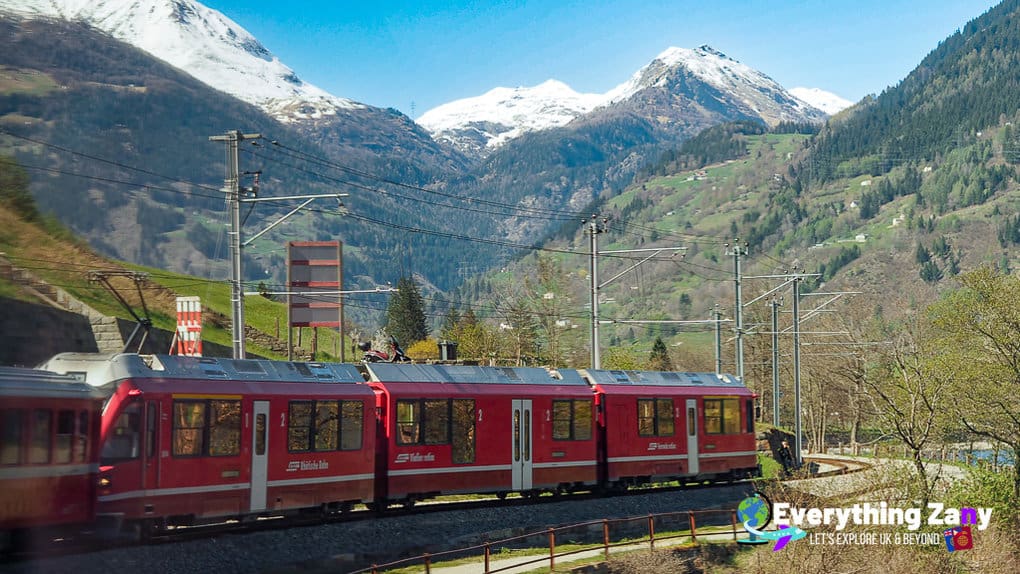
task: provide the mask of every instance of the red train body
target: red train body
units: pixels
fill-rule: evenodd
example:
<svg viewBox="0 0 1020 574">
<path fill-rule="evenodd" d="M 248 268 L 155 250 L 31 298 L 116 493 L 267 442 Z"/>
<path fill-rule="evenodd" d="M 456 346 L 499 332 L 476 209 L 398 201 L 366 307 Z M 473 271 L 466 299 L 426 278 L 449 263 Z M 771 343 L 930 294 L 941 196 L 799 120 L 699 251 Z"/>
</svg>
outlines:
<svg viewBox="0 0 1020 574">
<path fill-rule="evenodd" d="M 104 410 L 98 515 L 153 527 L 201 522 L 268 513 L 277 514 L 309 509 L 335 512 L 359 502 L 372 500 L 375 468 L 375 397 L 354 365 L 158 356 L 147 357 L 125 354 L 108 359 L 106 372 L 95 373 L 112 394 Z M 50 366 L 74 371 L 82 357 L 66 354 L 50 361 Z"/>
<path fill-rule="evenodd" d="M 0 548 L 6 546 L 13 534 L 43 527 L 54 528 L 86 524 L 93 520 L 98 468 L 98 442 L 103 394 L 88 385 L 71 377 L 39 370 L 20 368 L 0 368 Z"/>
<path fill-rule="evenodd" d="M 596 445 L 594 427 L 594 396 L 589 386 L 573 370 L 554 376 L 544 369 L 435 365 L 369 364 L 370 385 L 378 391 L 381 427 L 378 455 L 380 470 L 377 499 L 412 500 L 442 493 L 531 492 L 546 490 L 568 490 L 597 484 Z M 566 412 L 565 418 L 555 416 Z"/>
<path fill-rule="evenodd" d="M 739 478 L 755 472 L 758 468 L 753 422 L 753 394 L 736 379 L 730 376 L 704 373 L 617 371 L 588 371 L 584 374 L 593 384 L 598 397 L 603 450 L 604 480 L 611 485 L 626 485 L 677 479 L 708 480 Z"/>
<path fill-rule="evenodd" d="M 143 529 L 296 512 L 336 512 L 361 502 L 378 504 L 407 503 L 441 494 L 518 492 L 527 495 L 629 485 L 668 479 L 696 481 L 740 478 L 757 472 L 753 423 L 753 395 L 733 377 L 712 374 L 561 370 L 388 363 L 358 365 L 158 356 L 65 354 L 52 358 L 43 368 L 73 375 L 101 388 L 107 398 L 100 437 L 89 436 L 92 465 L 101 449 L 98 489 L 86 491 L 80 485 L 63 496 L 81 499 L 85 515 L 94 510 L 98 519 L 112 518 Z M 42 522 L 57 522 L 55 510 L 43 510 Z"/>
</svg>

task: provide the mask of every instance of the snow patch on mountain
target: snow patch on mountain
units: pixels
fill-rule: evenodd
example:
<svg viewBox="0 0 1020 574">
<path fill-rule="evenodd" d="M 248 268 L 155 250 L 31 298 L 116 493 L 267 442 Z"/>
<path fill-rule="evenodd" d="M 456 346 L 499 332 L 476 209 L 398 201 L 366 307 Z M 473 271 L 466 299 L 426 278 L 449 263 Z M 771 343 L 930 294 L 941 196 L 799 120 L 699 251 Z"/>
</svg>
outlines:
<svg viewBox="0 0 1020 574">
<path fill-rule="evenodd" d="M 261 108 L 283 121 L 315 119 L 337 114 L 336 110 L 365 107 L 349 99 L 337 97 L 302 80 L 242 27 L 221 13 L 192 0 L 0 0 L 0 12 L 14 13 L 31 18 L 48 17 L 84 22 L 148 53 L 189 74 L 208 85 Z"/>
<path fill-rule="evenodd" d="M 669 87 L 678 71 L 686 73 L 721 93 L 727 94 L 733 101 L 758 115 L 768 123 L 798 119 L 820 121 L 824 119 L 815 108 L 794 97 L 779 84 L 763 73 L 731 58 L 707 45 L 694 49 L 671 47 L 661 53 L 647 65 L 634 74 L 629 80 L 606 93 L 607 104 L 624 101 L 644 89 Z"/>
<path fill-rule="evenodd" d="M 561 126 L 590 111 L 604 101 L 603 95 L 578 93 L 562 82 L 551 79 L 534 87 L 496 88 L 480 96 L 458 100 L 441 105 L 428 111 L 418 118 L 417 122 L 428 130 L 438 139 L 443 139 L 460 146 L 494 148 L 526 132 Z M 465 138 L 476 143 L 467 145 Z"/>
<path fill-rule="evenodd" d="M 854 105 L 852 102 L 830 92 L 816 88 L 797 87 L 789 89 L 789 92 L 799 99 L 818 109 L 819 109 L 830 115 L 834 115 L 843 110 Z"/>
<path fill-rule="evenodd" d="M 497 88 L 481 96 L 453 101 L 426 112 L 417 121 L 437 139 L 447 140 L 467 153 L 485 153 L 526 132 L 561 126 L 596 109 L 624 102 L 646 89 L 682 90 L 687 88 L 676 83 L 678 74 L 689 79 L 679 84 L 689 85 L 692 78 L 716 91 L 728 106 L 734 106 L 771 124 L 783 121 L 824 121 L 826 113 L 801 99 L 796 98 L 768 76 L 707 46 L 694 49 L 670 47 L 624 82 L 604 94 L 579 94 L 561 82 L 550 80 L 536 87 Z"/>
</svg>

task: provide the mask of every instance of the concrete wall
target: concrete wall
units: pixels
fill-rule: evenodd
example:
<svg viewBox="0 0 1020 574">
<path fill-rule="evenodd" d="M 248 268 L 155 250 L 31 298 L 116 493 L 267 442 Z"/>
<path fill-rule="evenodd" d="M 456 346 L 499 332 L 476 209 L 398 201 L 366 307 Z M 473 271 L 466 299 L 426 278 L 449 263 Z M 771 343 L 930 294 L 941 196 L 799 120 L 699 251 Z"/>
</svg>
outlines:
<svg viewBox="0 0 1020 574">
<path fill-rule="evenodd" d="M 89 321 L 85 316 L 44 305 L 33 304 L 0 296 L 0 365 L 32 367 L 61 352 L 98 352 L 98 346 Z M 167 331 L 153 329 L 142 352 L 164 354 L 168 352 L 173 334 Z M 205 356 L 230 357 L 231 348 L 204 342 L 203 347 Z M 118 327 L 125 340 L 134 328 L 133 322 L 118 319 Z M 134 346 L 129 350 L 134 351 L 138 347 Z"/>
</svg>

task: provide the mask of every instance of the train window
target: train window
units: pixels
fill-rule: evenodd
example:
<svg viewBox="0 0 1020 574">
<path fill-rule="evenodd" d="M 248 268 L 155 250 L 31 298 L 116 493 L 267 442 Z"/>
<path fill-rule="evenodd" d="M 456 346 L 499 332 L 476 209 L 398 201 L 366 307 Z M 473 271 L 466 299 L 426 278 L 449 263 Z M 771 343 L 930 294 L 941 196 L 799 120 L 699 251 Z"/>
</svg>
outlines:
<svg viewBox="0 0 1020 574">
<path fill-rule="evenodd" d="M 331 451 L 336 450 L 338 445 L 339 421 L 339 406 L 337 402 L 333 401 L 315 402 L 315 414 L 314 447 L 314 451 Z"/>
<path fill-rule="evenodd" d="M 656 399 L 656 406 L 657 436 L 671 436 L 674 434 L 673 403 L 672 399 Z"/>
<path fill-rule="evenodd" d="M 157 403 L 150 401 L 147 405 L 147 410 L 145 424 L 146 431 L 145 436 L 145 455 L 147 459 L 151 461 L 155 455 L 156 451 L 156 439 L 158 423 L 157 407 Z"/>
<path fill-rule="evenodd" d="M 639 436 L 672 436 L 675 430 L 673 416 L 673 399 L 638 399 L 638 430 Z"/>
<path fill-rule="evenodd" d="M 172 450 L 174 456 L 201 456 L 204 449 L 206 422 L 206 401 L 181 400 L 173 402 L 173 413 Z"/>
<path fill-rule="evenodd" d="M 640 436 L 655 436 L 655 417 L 654 400 L 650 399 L 638 399 L 637 403 L 638 409 L 638 431 Z"/>
<path fill-rule="evenodd" d="M 453 399 L 452 448 L 452 463 L 457 464 L 472 463 L 475 459 L 475 401 L 468 399 Z"/>
<path fill-rule="evenodd" d="M 717 399 L 704 399 L 704 425 L 706 434 L 722 434 L 722 401 Z"/>
<path fill-rule="evenodd" d="M 524 461 L 531 461 L 531 411 L 529 407 L 524 410 L 524 432 L 523 436 L 524 448 L 524 456 L 523 454 Z"/>
<path fill-rule="evenodd" d="M 513 418 L 514 454 L 514 462 L 520 461 L 521 455 L 521 411 L 518 409 L 514 409 Z"/>
<path fill-rule="evenodd" d="M 22 412 L 20 410 L 9 409 L 0 411 L 0 465 L 21 464 Z"/>
<path fill-rule="evenodd" d="M 33 411 L 31 427 L 31 437 L 29 447 L 29 457 L 28 461 L 30 464 L 49 463 L 51 455 L 51 445 L 52 411 L 41 409 L 37 409 Z"/>
<path fill-rule="evenodd" d="M 746 432 L 750 433 L 754 433 L 754 425 L 755 419 L 754 412 L 754 404 L 753 400 L 747 400 L 746 403 L 747 410 L 746 421 Z"/>
<path fill-rule="evenodd" d="M 560 440 L 567 440 L 571 439 L 572 423 L 572 401 L 568 400 L 554 400 L 552 407 L 552 424 L 553 428 L 552 433 L 553 439 Z"/>
<path fill-rule="evenodd" d="M 420 401 L 416 400 L 397 400 L 397 415 L 396 419 L 397 427 L 397 444 L 405 445 L 410 444 L 419 444 L 420 440 L 420 430 L 421 408 Z"/>
<path fill-rule="evenodd" d="M 739 399 L 704 399 L 705 415 L 705 433 L 710 434 L 736 434 L 740 432 L 740 414 Z"/>
<path fill-rule="evenodd" d="M 341 422 L 340 445 L 340 450 L 360 450 L 362 446 L 363 434 L 364 406 L 362 401 L 342 401 L 341 405 Z"/>
<path fill-rule="evenodd" d="M 229 400 L 210 400 L 210 406 L 208 455 L 213 456 L 231 456 L 240 454 L 241 422 L 241 402 Z"/>
<path fill-rule="evenodd" d="M 723 399 L 723 434 L 736 434 L 740 433 L 740 407 L 738 399 Z"/>
<path fill-rule="evenodd" d="M 288 432 L 288 448 L 289 452 L 306 452 L 311 450 L 310 442 L 311 438 L 311 428 L 313 404 L 311 401 L 296 401 L 289 403 Z"/>
<path fill-rule="evenodd" d="M 266 428 L 267 416 L 263 412 L 256 415 L 255 426 L 255 454 L 258 456 L 262 456 L 266 454 Z"/>
<path fill-rule="evenodd" d="M 552 417 L 553 429 L 553 438 L 557 440 L 591 440 L 592 403 L 588 400 L 554 400 Z"/>
<path fill-rule="evenodd" d="M 592 435 L 591 427 L 592 425 L 592 402 L 589 400 L 574 400 L 573 436 L 574 440 L 590 440 Z"/>
<path fill-rule="evenodd" d="M 140 403 L 134 402 L 125 407 L 116 419 L 105 440 L 101 454 L 101 460 L 103 464 L 109 464 L 121 461 L 133 459 L 139 457 Z"/>
<path fill-rule="evenodd" d="M 84 410 L 79 412 L 78 419 L 78 424 L 76 437 L 77 443 L 75 460 L 78 462 L 85 462 L 88 458 L 88 452 L 89 438 L 91 434 L 91 430 L 89 424 L 89 412 Z"/>
<path fill-rule="evenodd" d="M 443 399 L 441 400 L 425 400 L 423 418 L 425 444 L 448 444 L 450 441 L 450 400 Z"/>
<path fill-rule="evenodd" d="M 72 459 L 72 446 L 74 434 L 75 420 L 75 412 L 71 410 L 62 410 L 57 412 L 57 424 L 54 448 L 54 462 L 63 464 L 70 463 Z"/>
</svg>

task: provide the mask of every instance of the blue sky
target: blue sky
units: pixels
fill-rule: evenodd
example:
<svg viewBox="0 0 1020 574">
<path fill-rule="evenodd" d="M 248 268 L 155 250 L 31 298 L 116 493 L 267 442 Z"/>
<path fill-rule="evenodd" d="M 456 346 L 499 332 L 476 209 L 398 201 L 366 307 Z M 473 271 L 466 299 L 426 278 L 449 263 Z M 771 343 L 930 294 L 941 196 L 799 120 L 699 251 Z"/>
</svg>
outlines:
<svg viewBox="0 0 1020 574">
<path fill-rule="evenodd" d="M 415 117 L 442 103 L 481 94 L 497 86 L 533 86 L 554 77 L 578 91 L 603 93 L 615 87 L 669 46 L 691 48 L 706 44 L 759 70 L 786 87 L 818 87 L 853 101 L 895 84 L 908 74 L 939 42 L 997 3 L 989 0 L 783 0 L 623 1 L 593 0 L 417 1 L 277 0 L 204 0 L 251 32 L 301 78 L 339 96 L 381 107 L 392 107 Z"/>
</svg>

